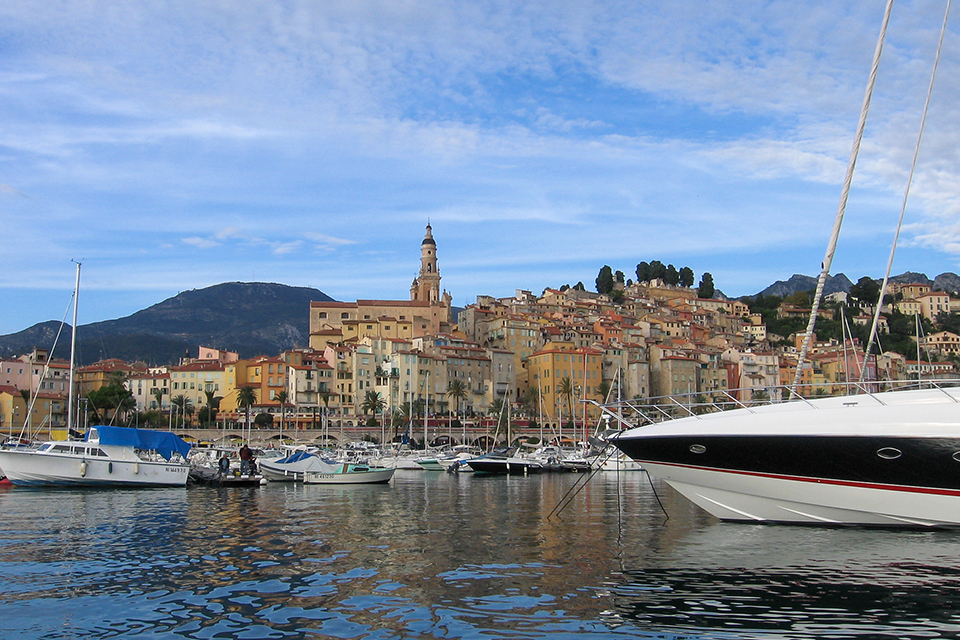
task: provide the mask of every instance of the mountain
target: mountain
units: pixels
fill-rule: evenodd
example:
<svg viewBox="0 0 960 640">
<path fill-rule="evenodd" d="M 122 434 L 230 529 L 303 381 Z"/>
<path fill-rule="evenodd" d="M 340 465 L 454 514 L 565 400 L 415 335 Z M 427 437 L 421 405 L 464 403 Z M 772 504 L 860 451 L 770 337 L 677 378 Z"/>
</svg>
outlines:
<svg viewBox="0 0 960 640">
<path fill-rule="evenodd" d="M 812 291 L 816 289 L 817 283 L 817 278 L 798 274 L 794 274 L 789 280 L 776 282 L 760 292 L 760 295 L 769 296 L 785 297 L 801 291 Z M 824 294 L 826 295 L 840 291 L 848 292 L 853 283 L 842 273 L 835 276 L 828 276 L 824 286 Z"/>
<path fill-rule="evenodd" d="M 233 282 L 185 292 L 123 318 L 78 326 L 77 335 L 77 361 L 84 365 L 106 358 L 118 358 L 129 362 L 141 361 L 156 365 L 175 363 L 186 354 L 195 357 L 200 345 L 238 352 L 242 358 L 260 355 L 273 355 L 290 348 L 307 346 L 309 336 L 309 305 L 311 301 L 332 301 L 330 297 L 316 289 L 269 283 L 245 283 Z M 0 357 L 10 357 L 29 352 L 35 347 L 50 348 L 60 327 L 60 322 L 48 321 L 14 334 L 0 336 Z M 69 327 L 65 327 L 55 352 L 58 357 L 69 358 Z"/>
<path fill-rule="evenodd" d="M 960 276 L 951 272 L 947 272 L 939 275 L 932 281 L 923 273 L 909 271 L 890 278 L 890 283 L 909 284 L 922 284 L 931 285 L 933 289 L 953 293 L 960 292 Z M 816 289 L 817 278 L 796 274 L 786 281 L 777 281 L 759 293 L 764 296 L 771 295 L 782 298 L 801 291 L 812 291 Z M 824 289 L 825 295 L 839 291 L 848 292 L 853 283 L 842 273 L 835 276 L 828 276 Z M 876 282 L 881 283 L 883 278 L 877 278 Z"/>
</svg>

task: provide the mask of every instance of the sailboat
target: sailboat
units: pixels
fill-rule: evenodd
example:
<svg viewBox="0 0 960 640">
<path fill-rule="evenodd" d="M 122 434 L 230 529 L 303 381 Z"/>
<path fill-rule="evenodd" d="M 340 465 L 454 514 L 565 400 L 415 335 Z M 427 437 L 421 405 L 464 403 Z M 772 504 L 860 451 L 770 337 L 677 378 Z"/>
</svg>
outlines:
<svg viewBox="0 0 960 640">
<path fill-rule="evenodd" d="M 187 457 L 191 446 L 173 433 L 102 425 L 89 428 L 81 441 L 48 441 L 33 447 L 18 446 L 0 449 L 0 466 L 13 485 L 30 486 L 182 486 L 186 484 L 190 468 Z M 77 311 L 81 266 L 78 262 L 74 295 L 67 419 L 67 434 L 73 433 L 74 424 L 74 376 Z"/>
<path fill-rule="evenodd" d="M 928 383 L 875 393 L 876 384 L 857 384 L 855 395 L 810 399 L 799 397 L 795 382 L 787 391 L 792 400 L 764 406 L 740 405 L 739 409 L 700 414 L 640 426 L 628 425 L 609 407 L 604 408 L 606 414 L 630 428 L 609 440 L 644 467 L 652 476 L 660 478 L 703 509 L 723 520 L 838 525 L 926 526 L 960 526 L 960 389 Z M 817 307 L 836 244 L 890 9 L 888 4 L 840 205 L 818 285 L 804 345 L 798 363 L 798 375 L 812 333 Z M 888 282 L 884 278 L 879 301 Z"/>
</svg>

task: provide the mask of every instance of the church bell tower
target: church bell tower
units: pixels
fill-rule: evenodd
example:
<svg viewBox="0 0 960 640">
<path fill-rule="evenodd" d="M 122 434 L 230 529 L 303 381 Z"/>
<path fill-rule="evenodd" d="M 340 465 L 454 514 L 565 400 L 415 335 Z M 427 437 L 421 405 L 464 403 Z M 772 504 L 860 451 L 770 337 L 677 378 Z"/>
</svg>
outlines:
<svg viewBox="0 0 960 640">
<path fill-rule="evenodd" d="M 436 243 L 433 237 L 431 224 L 427 223 L 426 232 L 421 245 L 421 264 L 418 277 L 414 279 L 410 292 L 410 300 L 415 301 L 424 301 L 436 304 L 441 302 L 440 275 L 436 252 Z"/>
</svg>

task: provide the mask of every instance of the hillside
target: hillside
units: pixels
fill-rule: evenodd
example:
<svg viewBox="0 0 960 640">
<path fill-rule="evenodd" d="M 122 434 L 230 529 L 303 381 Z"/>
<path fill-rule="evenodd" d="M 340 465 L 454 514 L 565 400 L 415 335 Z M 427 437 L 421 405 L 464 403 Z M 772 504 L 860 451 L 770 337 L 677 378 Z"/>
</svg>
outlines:
<svg viewBox="0 0 960 640">
<path fill-rule="evenodd" d="M 186 353 L 195 356 L 199 344 L 238 352 L 242 358 L 265 354 L 273 355 L 289 348 L 307 346 L 309 333 L 309 305 L 311 301 L 330 301 L 330 297 L 316 289 L 269 283 L 243 283 L 233 282 L 185 292 L 123 318 L 79 326 L 77 333 L 77 360 L 83 365 L 105 358 L 117 358 L 157 365 L 175 363 Z M 0 357 L 10 357 L 28 352 L 35 347 L 50 348 L 53 344 L 60 322 L 48 321 L 14 334 L 0 336 Z M 56 356 L 69 358 L 69 327 L 66 327 L 58 345 Z"/>
</svg>

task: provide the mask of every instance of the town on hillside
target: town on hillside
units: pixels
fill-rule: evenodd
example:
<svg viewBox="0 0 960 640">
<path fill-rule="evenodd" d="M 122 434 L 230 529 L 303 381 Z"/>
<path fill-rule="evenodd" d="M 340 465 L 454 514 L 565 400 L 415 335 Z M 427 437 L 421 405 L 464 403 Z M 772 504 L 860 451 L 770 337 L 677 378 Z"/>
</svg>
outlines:
<svg viewBox="0 0 960 640">
<path fill-rule="evenodd" d="M 519 289 L 512 298 L 479 297 L 454 317 L 450 294 L 442 290 L 436 243 L 429 223 L 420 250 L 420 267 L 407 299 L 312 302 L 309 309 L 309 346 L 242 360 L 235 352 L 202 346 L 178 365 L 155 367 L 110 358 L 75 370 L 80 430 L 86 424 L 109 423 L 172 429 L 252 427 L 278 434 L 314 430 L 318 438 L 382 441 L 406 437 L 433 442 L 476 441 L 507 421 L 515 433 L 532 432 L 583 437 L 604 425 L 597 403 L 636 398 L 696 397 L 700 403 L 728 399 L 743 403 L 780 398 L 781 388 L 794 380 L 810 302 L 807 294 L 749 302 L 713 298 L 710 273 L 695 290 L 689 269 L 663 271 L 641 262 L 634 281 L 603 267 L 594 293 L 581 286 L 546 289 L 540 296 Z M 960 344 L 954 321 L 960 301 L 925 284 L 894 284 L 881 309 L 877 354 L 864 365 L 866 327 L 873 321 L 879 288 L 871 295 L 863 278 L 849 294 L 835 293 L 827 299 L 816 331 L 835 336 L 814 342 L 801 368 L 797 392 L 805 396 L 847 392 L 851 383 L 863 379 L 892 381 L 954 376 Z M 0 363 L 0 429 L 6 434 L 65 437 L 69 362 L 49 359 L 48 349 L 40 349 Z"/>
</svg>

